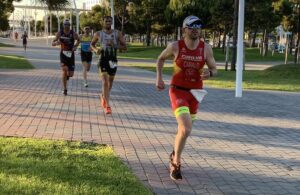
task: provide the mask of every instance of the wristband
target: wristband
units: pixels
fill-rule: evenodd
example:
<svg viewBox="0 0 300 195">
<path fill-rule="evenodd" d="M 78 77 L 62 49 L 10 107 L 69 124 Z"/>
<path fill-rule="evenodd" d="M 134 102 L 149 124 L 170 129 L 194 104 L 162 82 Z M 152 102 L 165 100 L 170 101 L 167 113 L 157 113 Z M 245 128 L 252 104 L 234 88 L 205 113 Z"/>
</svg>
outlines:
<svg viewBox="0 0 300 195">
<path fill-rule="evenodd" d="M 210 69 L 209 72 L 210 77 L 213 77 L 213 73 Z"/>
</svg>

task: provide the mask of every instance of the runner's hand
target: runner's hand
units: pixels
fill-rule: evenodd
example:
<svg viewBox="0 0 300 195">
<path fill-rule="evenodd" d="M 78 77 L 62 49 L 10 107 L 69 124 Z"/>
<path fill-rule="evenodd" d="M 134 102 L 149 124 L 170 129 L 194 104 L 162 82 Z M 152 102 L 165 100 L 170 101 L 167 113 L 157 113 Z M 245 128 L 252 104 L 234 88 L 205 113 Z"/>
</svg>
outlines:
<svg viewBox="0 0 300 195">
<path fill-rule="evenodd" d="M 96 52 L 97 55 L 100 55 L 101 54 L 101 50 L 103 49 L 99 48 L 98 48 Z"/>
<path fill-rule="evenodd" d="M 165 84 L 163 80 L 157 80 L 156 82 L 156 86 L 157 90 L 161 91 L 161 90 L 165 89 Z"/>
<path fill-rule="evenodd" d="M 201 75 L 201 79 L 204 80 L 206 80 L 210 78 L 210 74 L 209 70 L 204 70 Z"/>
<path fill-rule="evenodd" d="M 75 48 L 74 46 L 72 50 L 74 53 L 77 49 L 77 46 Z"/>
<path fill-rule="evenodd" d="M 53 41 L 52 44 L 52 46 L 55 46 L 60 45 L 60 41 Z"/>
</svg>

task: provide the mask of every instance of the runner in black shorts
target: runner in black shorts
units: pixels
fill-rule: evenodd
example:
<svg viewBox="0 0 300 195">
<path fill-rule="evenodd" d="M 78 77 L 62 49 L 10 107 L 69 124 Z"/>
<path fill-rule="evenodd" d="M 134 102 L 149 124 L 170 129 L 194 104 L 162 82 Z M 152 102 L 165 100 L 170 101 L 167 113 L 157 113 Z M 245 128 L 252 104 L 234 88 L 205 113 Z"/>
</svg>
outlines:
<svg viewBox="0 0 300 195">
<path fill-rule="evenodd" d="M 104 30 L 96 32 L 94 36 L 91 44 L 91 48 L 96 52 L 101 55 L 98 65 L 101 78 L 102 78 L 102 87 L 101 104 L 104 109 L 106 114 L 112 114 L 111 108 L 109 102 L 109 97 L 112 86 L 117 69 L 117 49 L 126 50 L 126 43 L 123 37 L 121 32 L 111 29 L 112 21 L 111 15 L 104 17 Z M 101 48 L 97 48 L 95 44 L 99 41 Z"/>
<path fill-rule="evenodd" d="M 92 60 L 93 53 L 92 53 L 90 45 L 91 43 L 92 37 L 90 34 L 90 29 L 89 27 L 85 27 L 84 30 L 84 34 L 82 34 L 80 38 L 81 42 L 81 59 L 83 66 L 83 77 L 84 81 L 83 83 L 85 87 L 88 87 L 87 78 L 87 73 L 90 69 Z"/>
<path fill-rule="evenodd" d="M 27 43 L 28 36 L 26 31 L 24 31 L 24 33 L 21 38 L 22 38 L 23 46 L 23 47 L 26 53 Z"/>
<path fill-rule="evenodd" d="M 62 31 L 58 32 L 57 33 L 52 43 L 52 47 L 53 46 L 61 45 L 60 59 L 62 72 L 63 93 L 63 94 L 67 96 L 67 82 L 69 79 L 69 77 L 72 77 L 74 73 L 75 65 L 75 59 L 74 52 L 77 48 L 80 42 L 79 35 L 78 37 L 77 33 L 70 29 L 70 24 L 69 20 L 65 20 L 63 24 L 64 24 L 64 27 Z M 76 39 L 76 44 L 75 42 Z"/>
</svg>

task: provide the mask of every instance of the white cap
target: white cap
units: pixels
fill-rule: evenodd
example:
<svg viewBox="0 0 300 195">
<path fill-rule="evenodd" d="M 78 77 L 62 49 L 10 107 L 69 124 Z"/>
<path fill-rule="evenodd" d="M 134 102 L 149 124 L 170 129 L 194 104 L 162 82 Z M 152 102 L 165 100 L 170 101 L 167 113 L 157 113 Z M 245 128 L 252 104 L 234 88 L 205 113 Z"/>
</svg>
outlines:
<svg viewBox="0 0 300 195">
<path fill-rule="evenodd" d="M 70 25 L 70 21 L 67 19 L 65 20 L 64 20 L 63 24 L 66 25 Z"/>
<path fill-rule="evenodd" d="M 190 27 L 193 25 L 199 25 L 197 26 L 202 27 L 203 25 L 202 21 L 196 16 L 191 15 L 191 16 L 186 17 L 183 22 L 183 26 L 182 26 L 183 28 Z"/>
</svg>

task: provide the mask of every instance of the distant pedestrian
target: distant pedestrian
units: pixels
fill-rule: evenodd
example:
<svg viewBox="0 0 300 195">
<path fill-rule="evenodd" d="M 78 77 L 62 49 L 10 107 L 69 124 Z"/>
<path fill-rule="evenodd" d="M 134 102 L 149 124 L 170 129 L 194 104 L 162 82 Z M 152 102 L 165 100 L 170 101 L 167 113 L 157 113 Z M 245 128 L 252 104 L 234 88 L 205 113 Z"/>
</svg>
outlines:
<svg viewBox="0 0 300 195">
<path fill-rule="evenodd" d="M 21 38 L 22 38 L 23 46 L 23 47 L 26 53 L 27 43 L 28 36 L 26 31 L 24 31 L 24 32 Z"/>
<path fill-rule="evenodd" d="M 16 31 L 15 30 L 14 35 L 15 43 L 17 43 L 18 39 L 18 32 Z"/>
</svg>

